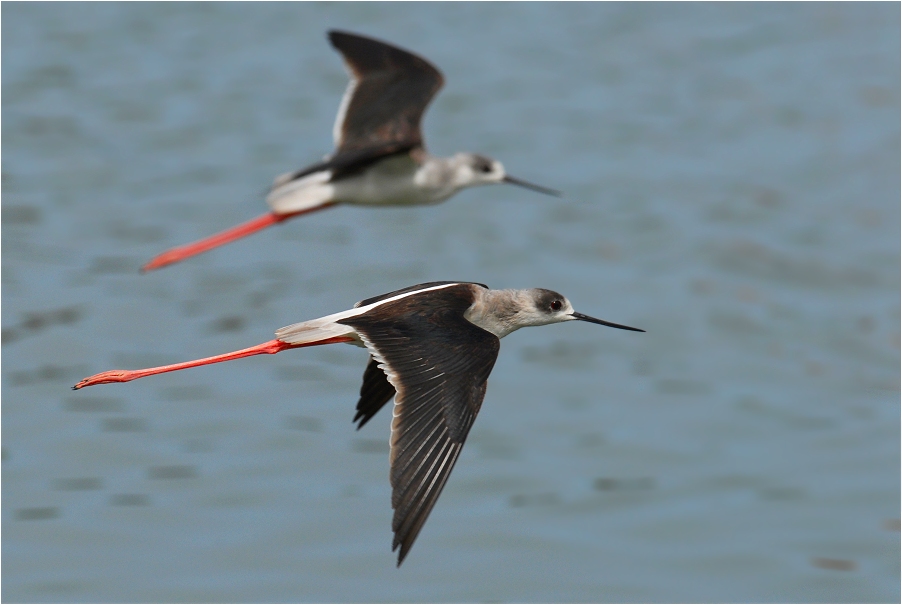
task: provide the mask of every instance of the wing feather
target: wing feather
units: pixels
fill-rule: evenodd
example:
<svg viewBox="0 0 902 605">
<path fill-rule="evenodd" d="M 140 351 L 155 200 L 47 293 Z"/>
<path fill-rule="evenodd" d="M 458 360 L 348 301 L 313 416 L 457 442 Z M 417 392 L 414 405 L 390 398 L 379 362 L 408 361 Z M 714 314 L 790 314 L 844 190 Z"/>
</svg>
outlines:
<svg viewBox="0 0 902 605">
<path fill-rule="evenodd" d="M 347 152 L 388 146 L 400 150 L 423 146 L 420 123 L 427 106 L 443 84 L 443 77 L 437 68 L 424 59 L 412 53 L 381 41 L 351 33 L 333 30 L 328 33 L 329 41 L 342 55 L 353 78 L 345 93 L 333 131 L 337 155 Z"/>
<path fill-rule="evenodd" d="M 398 565 L 404 560 L 446 483 L 484 398 L 487 379 L 497 357 L 500 344 L 496 336 L 472 324 L 463 317 L 473 300 L 473 284 L 459 284 L 410 295 L 377 306 L 362 314 L 338 320 L 354 328 L 396 391 L 391 435 L 391 472 L 394 540 L 393 550 L 399 549 Z"/>
<path fill-rule="evenodd" d="M 365 371 L 360 391 L 360 398 L 357 404 L 353 422 L 359 422 L 357 427 L 358 431 L 363 426 L 390 400 L 395 396 L 395 389 L 388 380 L 384 372 L 379 366 L 377 361 L 371 357 Z"/>
</svg>

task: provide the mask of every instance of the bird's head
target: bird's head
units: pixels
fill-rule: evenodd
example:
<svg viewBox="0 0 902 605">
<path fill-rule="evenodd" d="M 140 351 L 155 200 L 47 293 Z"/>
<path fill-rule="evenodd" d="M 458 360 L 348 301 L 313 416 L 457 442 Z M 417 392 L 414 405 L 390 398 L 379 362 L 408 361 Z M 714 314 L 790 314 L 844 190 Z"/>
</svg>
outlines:
<svg viewBox="0 0 902 605">
<path fill-rule="evenodd" d="M 501 338 L 522 327 L 539 326 L 577 320 L 630 331 L 645 332 L 643 330 L 598 319 L 576 312 L 566 297 L 554 291 L 538 288 L 519 290 L 486 290 L 477 302 L 467 311 L 465 316 L 469 321 Z"/>
<path fill-rule="evenodd" d="M 645 332 L 643 330 L 594 318 L 575 311 L 571 303 L 563 295 L 551 290 L 538 288 L 525 291 L 532 307 L 521 313 L 519 320 L 522 325 L 536 326 L 578 320 L 630 331 Z"/>
<path fill-rule="evenodd" d="M 458 153 L 450 160 L 454 173 L 454 185 L 458 188 L 499 183 L 508 183 L 536 191 L 548 195 L 559 197 L 563 195 L 558 191 L 537 185 L 509 176 L 500 162 L 482 155 L 470 153 Z"/>
</svg>

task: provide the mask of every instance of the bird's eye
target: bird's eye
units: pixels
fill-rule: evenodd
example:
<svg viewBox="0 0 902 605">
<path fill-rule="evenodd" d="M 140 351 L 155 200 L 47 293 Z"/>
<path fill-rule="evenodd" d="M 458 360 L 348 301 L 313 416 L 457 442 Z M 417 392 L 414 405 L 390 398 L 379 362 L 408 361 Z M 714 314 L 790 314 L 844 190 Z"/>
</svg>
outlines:
<svg viewBox="0 0 902 605">
<path fill-rule="evenodd" d="M 492 170 L 492 166 L 489 164 L 484 164 L 479 167 L 479 168 L 482 173 L 490 173 Z"/>
<path fill-rule="evenodd" d="M 552 311 L 558 311 L 562 309 L 563 305 L 563 303 L 559 300 L 554 300 L 550 303 L 550 307 Z"/>
</svg>

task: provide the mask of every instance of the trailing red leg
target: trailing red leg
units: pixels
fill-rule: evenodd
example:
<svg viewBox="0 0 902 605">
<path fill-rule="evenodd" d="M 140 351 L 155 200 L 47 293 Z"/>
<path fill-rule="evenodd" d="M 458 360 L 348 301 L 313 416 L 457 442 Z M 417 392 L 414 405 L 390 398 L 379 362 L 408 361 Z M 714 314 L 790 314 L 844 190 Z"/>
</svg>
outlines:
<svg viewBox="0 0 902 605">
<path fill-rule="evenodd" d="M 342 336 L 304 344 L 289 344 L 276 339 L 241 350 L 206 358 L 158 367 L 135 370 L 111 370 L 93 375 L 82 380 L 72 387 L 74 391 L 92 385 L 109 383 L 126 382 L 152 375 L 237 359 L 260 354 L 275 354 L 287 349 L 338 343 L 349 342 L 354 340 L 350 337 Z"/>
<path fill-rule="evenodd" d="M 188 244 L 172 248 L 158 255 L 142 267 L 141 271 L 146 272 L 173 264 L 231 242 L 293 217 L 308 213 L 334 205 L 331 201 L 319 206 L 288 214 L 279 214 L 271 212 L 201 240 Z"/>
</svg>

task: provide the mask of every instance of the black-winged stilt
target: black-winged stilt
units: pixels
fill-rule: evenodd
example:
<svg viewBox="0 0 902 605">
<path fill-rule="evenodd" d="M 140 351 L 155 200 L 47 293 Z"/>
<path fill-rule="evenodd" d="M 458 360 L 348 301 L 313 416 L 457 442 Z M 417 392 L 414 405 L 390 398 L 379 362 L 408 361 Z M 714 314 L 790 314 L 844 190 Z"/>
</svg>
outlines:
<svg viewBox="0 0 902 605">
<path fill-rule="evenodd" d="M 493 290 L 482 284 L 462 282 L 429 282 L 364 300 L 349 310 L 284 327 L 276 332 L 276 339 L 249 348 L 217 356 L 143 370 L 111 370 L 81 380 L 73 389 L 106 383 L 125 382 L 156 374 L 260 354 L 274 354 L 286 349 L 336 343 L 348 343 L 367 348 L 370 354 L 353 420 L 361 427 L 394 396 L 395 400 L 391 430 L 390 449 L 394 541 L 393 550 L 399 547 L 398 566 L 404 560 L 447 480 L 482 403 L 488 378 L 499 352 L 501 338 L 522 327 L 579 320 L 632 331 L 644 331 L 579 314 L 564 296 L 547 289 Z"/>
<path fill-rule="evenodd" d="M 350 72 L 351 80 L 340 105 L 333 131 L 336 150 L 323 161 L 276 178 L 266 200 L 271 212 L 199 241 L 170 249 L 153 258 L 141 270 L 148 271 L 172 264 L 230 242 L 287 219 L 337 204 L 378 206 L 431 204 L 445 200 L 463 188 L 498 183 L 510 183 L 559 197 L 559 192 L 509 176 L 500 162 L 474 153 L 459 153 L 449 158 L 434 157 L 426 152 L 420 126 L 421 119 L 428 105 L 443 84 L 442 74 L 425 59 L 387 43 L 355 34 L 333 30 L 328 33 L 329 41 L 342 54 Z"/>
</svg>

